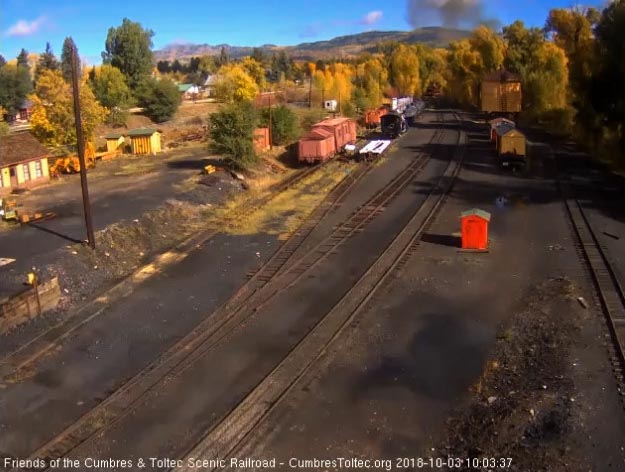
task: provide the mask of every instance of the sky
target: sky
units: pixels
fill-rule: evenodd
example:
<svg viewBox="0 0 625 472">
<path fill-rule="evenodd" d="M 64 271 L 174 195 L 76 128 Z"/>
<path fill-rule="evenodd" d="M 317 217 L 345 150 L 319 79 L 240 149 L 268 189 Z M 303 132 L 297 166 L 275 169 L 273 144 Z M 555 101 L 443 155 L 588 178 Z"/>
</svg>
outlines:
<svg viewBox="0 0 625 472">
<path fill-rule="evenodd" d="M 239 0 L 235 3 L 218 1 L 164 2 L 147 0 L 0 0 L 0 52 L 7 60 L 16 57 L 22 47 L 31 52 L 42 52 L 48 40 L 59 57 L 64 37 L 71 36 L 77 44 L 80 56 L 90 64 L 99 64 L 108 29 L 120 25 L 124 16 L 154 31 L 153 41 L 155 50 L 172 43 L 188 43 L 227 44 L 241 46 L 259 46 L 263 44 L 292 45 L 371 30 L 409 30 L 416 26 L 433 26 L 445 23 L 449 26 L 471 27 L 476 21 L 495 20 L 504 25 L 520 19 L 530 26 L 543 26 L 548 12 L 552 8 L 568 8 L 575 4 L 570 0 L 524 0 L 509 2 L 494 0 L 298 0 Z M 585 5 L 601 7 L 606 0 L 587 0 Z M 454 14 L 448 14 L 453 6 Z"/>
</svg>

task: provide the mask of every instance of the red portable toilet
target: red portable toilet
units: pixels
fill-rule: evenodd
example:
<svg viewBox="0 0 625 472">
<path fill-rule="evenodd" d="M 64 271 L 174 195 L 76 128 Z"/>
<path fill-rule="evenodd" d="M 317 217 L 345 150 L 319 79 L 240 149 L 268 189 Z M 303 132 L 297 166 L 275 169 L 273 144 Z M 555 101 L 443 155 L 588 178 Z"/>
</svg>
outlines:
<svg viewBox="0 0 625 472">
<path fill-rule="evenodd" d="M 461 221 L 462 249 L 479 250 L 486 250 L 488 247 L 488 226 L 491 216 L 488 212 L 478 209 L 471 209 L 461 213 L 460 217 Z"/>
</svg>

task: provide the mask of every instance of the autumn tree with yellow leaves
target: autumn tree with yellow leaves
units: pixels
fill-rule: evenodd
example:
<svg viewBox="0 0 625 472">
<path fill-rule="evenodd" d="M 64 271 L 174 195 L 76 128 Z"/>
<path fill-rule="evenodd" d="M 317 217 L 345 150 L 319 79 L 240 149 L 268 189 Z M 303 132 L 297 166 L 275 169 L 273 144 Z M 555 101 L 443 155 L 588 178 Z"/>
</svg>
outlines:
<svg viewBox="0 0 625 472">
<path fill-rule="evenodd" d="M 44 70 L 36 83 L 34 93 L 28 97 L 33 103 L 33 109 L 31 119 L 32 132 L 38 139 L 46 144 L 54 146 L 72 144 L 76 144 L 76 135 L 73 104 L 73 95 L 71 87 L 64 79 L 60 70 Z M 84 81 L 80 87 L 81 116 L 84 134 L 87 141 L 92 139 L 97 125 L 103 122 L 106 116 L 106 109 L 98 103 L 90 87 Z"/>
<path fill-rule="evenodd" d="M 486 74 L 501 69 L 504 60 L 505 50 L 505 44 L 499 35 L 485 26 L 480 26 L 474 30 L 469 38 L 450 43 L 447 59 L 448 68 L 447 69 L 448 95 L 460 105 L 477 107 L 479 103 L 479 85 Z"/>
<path fill-rule="evenodd" d="M 416 44 L 415 48 L 419 61 L 419 73 L 421 85 L 421 91 L 427 90 L 430 85 L 437 85 L 443 88 L 447 85 L 446 71 L 448 66 L 447 61 L 447 49 L 439 48 L 434 49 L 422 44 Z"/>
<path fill-rule="evenodd" d="M 218 72 L 218 79 L 216 85 L 216 95 L 228 103 L 231 103 L 240 101 L 253 100 L 257 95 L 259 88 L 253 77 L 248 73 L 243 65 L 234 63 L 228 63 L 220 68 Z"/>
<path fill-rule="evenodd" d="M 335 63 L 325 66 L 323 70 L 315 68 L 312 76 L 313 96 L 313 102 L 320 103 L 324 100 L 337 100 L 340 104 L 342 112 L 347 115 L 351 114 L 351 103 L 352 93 L 354 86 L 352 81 L 354 74 L 351 65 L 342 63 Z"/>
<path fill-rule="evenodd" d="M 448 85 L 446 91 L 446 95 L 451 99 L 464 106 L 477 106 L 478 102 L 478 84 L 481 79 L 482 65 L 482 60 L 479 54 L 472 46 L 469 40 L 465 39 L 451 43 L 449 49 L 447 60 L 448 65 L 447 74 L 447 79 Z"/>
<path fill-rule="evenodd" d="M 419 73 L 419 59 L 414 47 L 403 44 L 399 44 L 393 51 L 390 56 L 389 73 L 391 83 L 397 88 L 400 95 L 405 96 L 412 96 L 420 94 L 421 88 Z"/>
<path fill-rule="evenodd" d="M 265 69 L 261 63 L 251 57 L 247 56 L 241 61 L 241 65 L 246 72 L 251 76 L 260 90 L 264 89 L 266 85 Z"/>
<path fill-rule="evenodd" d="M 523 98 L 524 118 L 535 120 L 543 120 L 547 117 L 553 118 L 559 114 L 562 118 L 552 124 L 562 129 L 570 128 L 569 95 L 569 78 L 568 61 L 565 51 L 556 44 L 545 39 L 543 31 L 537 28 L 526 28 L 522 22 L 518 21 L 504 28 L 504 38 L 506 45 L 506 57 L 504 63 L 506 69 L 520 76 L 523 86 Z"/>
<path fill-rule="evenodd" d="M 353 101 L 356 107 L 362 110 L 377 107 L 382 104 L 383 96 L 383 92 L 388 83 L 388 71 L 379 57 L 371 57 L 356 65 L 355 71 L 354 82 Z"/>
</svg>

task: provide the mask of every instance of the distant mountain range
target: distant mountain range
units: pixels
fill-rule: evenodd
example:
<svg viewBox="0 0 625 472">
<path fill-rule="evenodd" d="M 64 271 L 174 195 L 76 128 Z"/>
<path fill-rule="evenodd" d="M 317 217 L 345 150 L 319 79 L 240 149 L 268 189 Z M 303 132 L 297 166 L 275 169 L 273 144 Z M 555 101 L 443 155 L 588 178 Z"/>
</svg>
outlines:
<svg viewBox="0 0 625 472">
<path fill-rule="evenodd" d="M 337 37 L 329 40 L 303 43 L 293 46 L 277 46 L 269 43 L 258 48 L 269 54 L 283 50 L 295 59 L 312 60 L 334 57 L 349 57 L 367 51 L 373 51 L 378 43 L 388 41 L 397 41 L 407 43 L 423 43 L 433 47 L 444 47 L 453 41 L 469 37 L 470 31 L 438 27 L 425 27 L 410 31 L 373 31 Z M 205 44 L 172 44 L 154 52 L 156 60 L 177 60 L 184 61 L 194 56 L 211 55 L 219 55 L 222 48 L 226 50 L 230 57 L 237 58 L 252 54 L 254 47 L 242 46 L 234 46 L 226 44 L 211 45 Z"/>
</svg>

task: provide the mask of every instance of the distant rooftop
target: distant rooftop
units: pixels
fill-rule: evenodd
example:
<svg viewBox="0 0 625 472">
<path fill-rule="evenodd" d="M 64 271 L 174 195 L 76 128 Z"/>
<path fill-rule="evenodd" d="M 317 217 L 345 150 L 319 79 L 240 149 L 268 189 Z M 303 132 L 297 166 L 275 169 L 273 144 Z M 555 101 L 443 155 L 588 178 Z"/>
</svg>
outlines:
<svg viewBox="0 0 625 472">
<path fill-rule="evenodd" d="M 45 147 L 28 131 L 13 133 L 0 137 L 0 166 L 7 166 L 42 158 L 50 155 L 49 150 Z"/>
</svg>

